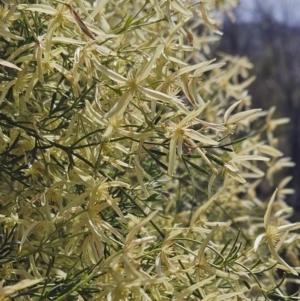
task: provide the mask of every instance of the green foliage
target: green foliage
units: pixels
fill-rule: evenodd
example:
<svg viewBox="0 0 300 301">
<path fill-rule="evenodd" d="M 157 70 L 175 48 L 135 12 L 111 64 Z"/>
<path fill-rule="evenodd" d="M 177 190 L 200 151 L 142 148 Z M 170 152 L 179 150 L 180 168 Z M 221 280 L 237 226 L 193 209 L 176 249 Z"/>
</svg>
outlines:
<svg viewBox="0 0 300 301">
<path fill-rule="evenodd" d="M 59 1 L 0 5 L 1 32 L 0 135 L 0 192 L 1 208 L 0 273 L 3 279 L 0 300 L 9 296 L 17 300 L 233 300 L 264 298 L 270 300 L 278 298 L 286 299 L 286 283 L 293 281 L 289 276 L 281 278 L 275 269 L 296 275 L 298 262 L 298 235 L 288 233 L 299 228 L 299 224 L 290 224 L 288 220 L 291 210 L 284 201 L 285 195 L 293 192 L 285 187 L 290 177 L 276 184 L 274 175 L 282 168 L 294 165 L 276 149 L 275 127 L 287 120 L 272 120 L 273 109 L 268 112 L 250 108 L 251 100 L 246 89 L 255 78 L 248 77 L 248 71 L 252 66 L 247 59 L 220 54 L 211 61 L 211 44 L 217 41 L 218 25 L 213 19 L 215 8 L 228 10 L 235 1 L 120 1 L 96 1 L 92 4 L 79 0 L 72 4 Z M 266 187 L 270 196 L 275 186 L 279 187 L 266 204 L 257 191 Z M 288 265 L 279 255 L 284 250 L 292 260 Z"/>
</svg>

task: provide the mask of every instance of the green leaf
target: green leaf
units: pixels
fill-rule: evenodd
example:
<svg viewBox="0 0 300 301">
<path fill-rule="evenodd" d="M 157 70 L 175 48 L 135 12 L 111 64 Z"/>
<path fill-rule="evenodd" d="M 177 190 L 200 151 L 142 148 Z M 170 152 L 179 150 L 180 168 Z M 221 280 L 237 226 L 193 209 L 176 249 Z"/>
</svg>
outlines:
<svg viewBox="0 0 300 301">
<path fill-rule="evenodd" d="M 202 173 L 206 174 L 207 175 L 211 174 L 207 171 L 207 170 L 200 166 L 188 160 L 185 161 L 192 166 L 192 167 L 196 169 Z"/>
<path fill-rule="evenodd" d="M 224 166 L 225 162 L 215 155 L 207 152 L 206 155 L 207 157 L 213 161 L 221 166 Z"/>
<path fill-rule="evenodd" d="M 165 170 L 168 170 L 168 167 L 154 156 L 155 155 L 150 152 L 152 151 L 150 151 L 143 146 L 143 148 L 156 163 L 158 165 Z"/>
<path fill-rule="evenodd" d="M 160 197 L 161 195 L 157 193 L 153 193 L 153 194 L 148 197 L 148 198 L 143 201 L 148 202 L 154 202 L 161 201 L 161 197 Z"/>
<path fill-rule="evenodd" d="M 154 149 L 149 149 L 149 151 L 158 156 L 165 156 L 168 155 L 164 152 L 159 151 Z"/>
</svg>

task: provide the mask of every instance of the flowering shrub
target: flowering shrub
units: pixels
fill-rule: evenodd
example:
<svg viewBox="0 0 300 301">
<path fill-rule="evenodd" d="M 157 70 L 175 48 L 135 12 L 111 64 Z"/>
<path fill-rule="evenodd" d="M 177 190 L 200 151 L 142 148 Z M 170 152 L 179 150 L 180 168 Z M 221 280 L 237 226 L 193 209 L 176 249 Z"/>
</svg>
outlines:
<svg viewBox="0 0 300 301">
<path fill-rule="evenodd" d="M 0 170 L 1 230 L 0 251 L 2 286 L 0 293 L 1 301 L 10 296 L 17 300 L 229 300 L 286 298 L 286 283 L 295 280 L 281 275 L 298 273 L 299 234 L 292 232 L 300 227 L 287 221 L 293 210 L 285 204 L 285 196 L 294 192 L 286 187 L 290 177 L 278 182 L 277 171 L 294 165 L 276 148 L 275 127 L 289 120 L 273 118 L 274 108 L 267 112 L 251 108 L 251 99 L 246 89 L 254 78 L 248 75 L 252 65 L 247 59 L 221 54 L 212 60 L 211 46 L 218 40 L 219 24 L 213 18 L 218 8 L 229 12 L 236 1 L 120 1 L 108 0 L 91 2 L 78 0 L 73 3 L 50 0 L 0 6 L 1 31 L 0 136 Z M 283 251 L 287 254 L 288 262 L 282 257 Z"/>
</svg>

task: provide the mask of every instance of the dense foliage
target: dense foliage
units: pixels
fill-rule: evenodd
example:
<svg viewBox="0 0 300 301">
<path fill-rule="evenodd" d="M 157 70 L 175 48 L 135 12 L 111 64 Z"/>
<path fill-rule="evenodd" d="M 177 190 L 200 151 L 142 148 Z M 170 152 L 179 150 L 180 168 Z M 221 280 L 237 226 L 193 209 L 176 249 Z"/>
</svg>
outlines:
<svg viewBox="0 0 300 301">
<path fill-rule="evenodd" d="M 0 201 L 1 206 L 0 269 L 2 282 L 0 301 L 9 296 L 17 300 L 199 300 L 287 299 L 286 284 L 296 280 L 285 274 L 298 274 L 299 235 L 291 231 L 299 228 L 299 224 L 290 224 L 288 218 L 293 211 L 285 204 L 285 195 L 293 192 L 285 187 L 291 178 L 278 180 L 277 171 L 294 164 L 278 150 L 274 130 L 288 119 L 273 120 L 274 108 L 267 112 L 251 108 L 251 99 L 246 89 L 255 78 L 247 76 L 252 64 L 247 59 L 221 54 L 212 60 L 211 46 L 218 40 L 219 25 L 214 19 L 220 9 L 230 14 L 235 1 L 183 1 L 177 0 L 121 1 L 105 0 L 92 3 L 78 0 L 73 3 L 49 0 L 30 3 L 0 5 L 1 58 L 0 109 Z M 288 263 L 282 258 L 283 254 L 290 259 Z"/>
</svg>

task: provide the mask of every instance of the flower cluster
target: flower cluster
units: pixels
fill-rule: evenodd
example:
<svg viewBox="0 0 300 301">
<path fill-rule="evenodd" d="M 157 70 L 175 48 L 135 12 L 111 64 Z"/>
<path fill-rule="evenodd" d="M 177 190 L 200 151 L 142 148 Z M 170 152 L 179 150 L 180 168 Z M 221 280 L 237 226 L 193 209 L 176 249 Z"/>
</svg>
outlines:
<svg viewBox="0 0 300 301">
<path fill-rule="evenodd" d="M 273 120 L 274 108 L 267 112 L 251 108 L 251 99 L 246 90 L 254 79 L 248 75 L 252 65 L 246 58 L 232 57 L 226 54 L 214 55 L 210 49 L 221 33 L 217 10 L 223 10 L 229 14 L 236 1 L 182 1 L 178 0 L 122 1 L 37 1 L 33 4 L 30 0 L 0 7 L 1 54 L 0 67 L 0 201 L 1 205 L 0 270 L 6 285 L 0 289 L 0 300 L 10 297 L 22 300 L 211 300 L 259 298 L 284 297 L 286 280 L 279 280 L 276 268 L 295 274 L 299 271 L 280 257 L 279 248 L 285 249 L 293 258 L 297 257 L 299 235 L 289 233 L 300 226 L 287 221 L 292 210 L 285 204 L 285 196 L 293 192 L 286 187 L 290 177 L 276 183 L 278 172 L 284 167 L 294 166 L 277 148 L 275 128 L 287 119 Z M 279 188 L 267 205 L 258 191 L 266 189 L 265 194 L 271 194 L 275 185 Z M 271 223 L 272 206 L 275 213 Z M 271 252 L 268 258 L 262 252 Z"/>
</svg>

